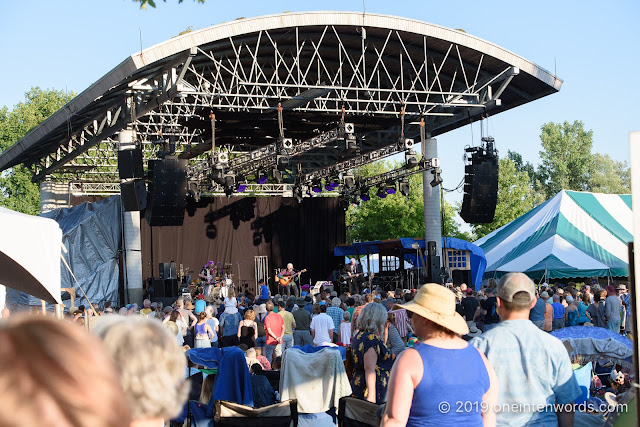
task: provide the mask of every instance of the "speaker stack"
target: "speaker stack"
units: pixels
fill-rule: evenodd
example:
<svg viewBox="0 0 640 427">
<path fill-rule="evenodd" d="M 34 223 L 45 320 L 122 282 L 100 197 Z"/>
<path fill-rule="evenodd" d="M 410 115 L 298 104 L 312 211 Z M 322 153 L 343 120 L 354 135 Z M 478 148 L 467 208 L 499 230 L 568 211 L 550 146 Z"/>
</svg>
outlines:
<svg viewBox="0 0 640 427">
<path fill-rule="evenodd" d="M 183 222 L 186 203 L 187 183 L 187 163 L 186 159 L 179 159 L 174 156 L 168 156 L 163 159 L 149 160 L 148 165 L 149 194 L 147 201 L 147 207 L 145 211 L 145 218 L 150 226 L 181 226 Z"/>
<path fill-rule="evenodd" d="M 120 182 L 122 204 L 125 211 L 140 211 L 145 209 L 147 202 L 147 192 L 144 179 L 142 152 L 141 148 L 135 148 L 118 151 L 118 166 Z"/>
<path fill-rule="evenodd" d="M 465 166 L 465 177 L 463 201 L 460 215 L 463 220 L 468 223 L 491 223 L 494 218 L 497 200 L 498 184 L 498 157 L 491 144 L 488 149 L 480 148 L 472 148 L 471 163 Z"/>
</svg>

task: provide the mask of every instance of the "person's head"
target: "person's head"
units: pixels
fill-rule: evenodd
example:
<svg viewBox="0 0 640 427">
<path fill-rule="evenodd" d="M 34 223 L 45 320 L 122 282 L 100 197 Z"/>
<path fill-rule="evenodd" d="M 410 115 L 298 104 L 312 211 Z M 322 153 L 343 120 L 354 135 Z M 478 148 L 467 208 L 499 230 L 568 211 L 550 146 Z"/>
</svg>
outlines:
<svg viewBox="0 0 640 427">
<path fill-rule="evenodd" d="M 350 263 L 352 266 L 356 265 L 356 260 L 355 258 L 351 258 Z"/>
<path fill-rule="evenodd" d="M 591 304 L 591 294 L 587 292 L 584 292 L 582 298 L 583 303 L 587 305 Z"/>
<path fill-rule="evenodd" d="M 320 314 L 320 304 L 318 303 L 314 303 L 312 307 L 312 314 Z"/>
<path fill-rule="evenodd" d="M 355 305 L 355 299 L 353 297 L 349 297 L 348 299 L 347 297 L 346 303 L 348 307 L 354 307 Z"/>
<path fill-rule="evenodd" d="M 214 311 L 214 306 L 210 305 L 207 305 L 205 308 L 204 312 L 208 318 L 209 318 L 213 317 Z"/>
<path fill-rule="evenodd" d="M 160 322 L 142 317 L 128 317 L 110 316 L 97 323 L 93 330 L 103 341 L 108 352 L 114 359 L 124 391 L 124 395 L 129 405 L 133 420 L 170 419 L 179 414 L 187 397 L 190 385 L 185 379 L 186 359 L 183 351 L 177 344 L 173 335 Z M 143 346 L 143 351 L 139 345 Z"/>
<path fill-rule="evenodd" d="M 274 307 L 273 302 L 269 301 L 266 304 L 266 309 L 268 313 L 274 312 L 273 311 Z"/>
<path fill-rule="evenodd" d="M 449 289 L 436 283 L 427 283 L 419 288 L 414 298 L 409 302 L 395 307 L 400 308 L 404 308 L 409 316 L 416 335 L 421 341 L 430 336 L 453 337 L 468 334 L 469 330 L 466 322 L 462 316 L 456 312 L 456 307 L 455 294 Z"/>
<path fill-rule="evenodd" d="M 460 286 L 460 291 L 464 294 L 466 292 L 467 288 L 468 288 L 466 283 L 462 283 Z"/>
<path fill-rule="evenodd" d="M 327 311 L 327 306 L 326 304 L 322 304 L 321 306 L 320 304 L 320 313 L 326 313 Z"/>
<path fill-rule="evenodd" d="M 607 296 L 612 296 L 616 295 L 616 290 L 614 286 L 612 285 L 608 285 L 606 289 L 607 293 Z"/>
<path fill-rule="evenodd" d="M 173 310 L 170 315 L 170 316 L 169 320 L 175 322 L 176 322 L 181 315 L 181 313 L 177 310 Z"/>
<path fill-rule="evenodd" d="M 249 320 L 251 321 L 255 320 L 256 316 L 256 314 L 254 310 L 253 309 L 249 309 L 245 311 L 244 318 L 245 320 Z"/>
<path fill-rule="evenodd" d="M 143 307 L 146 308 L 150 308 L 151 306 L 151 301 L 149 299 L 145 299 L 143 302 Z"/>
<path fill-rule="evenodd" d="M 540 298 L 546 301 L 547 299 L 548 301 L 549 295 L 547 291 L 546 291 L 545 291 L 540 294 Z"/>
<path fill-rule="evenodd" d="M 130 412 L 119 381 L 113 379 L 118 378 L 115 365 L 99 340 L 70 323 L 43 316 L 17 316 L 0 327 L 0 366 L 5 367 L 0 374 L 0 410 L 2 414 L 2 425 L 86 427 L 84 426 L 105 427 L 129 426 L 130 422 Z"/>
<path fill-rule="evenodd" d="M 276 356 L 271 366 L 272 368 L 272 370 L 279 370 L 281 369 L 282 357 L 280 356 Z"/>
<path fill-rule="evenodd" d="M 518 316 L 526 314 L 527 317 L 530 310 L 536 303 L 535 292 L 535 286 L 533 282 L 529 277 L 522 273 L 508 273 L 501 278 L 497 285 L 496 292 L 496 296 L 498 299 L 498 313 L 503 320 L 516 312 Z M 548 295 L 544 291 L 541 299 L 545 299 L 544 294 L 548 300 Z"/>
<path fill-rule="evenodd" d="M 554 295 L 553 296 L 553 302 L 555 303 L 559 303 L 560 301 L 560 296 L 556 294 Z"/>
<path fill-rule="evenodd" d="M 331 301 L 331 305 L 335 307 L 340 307 L 340 306 L 342 302 L 340 299 L 341 298 L 334 297 Z"/>
<path fill-rule="evenodd" d="M 235 298 L 236 294 L 234 289 L 232 288 L 234 287 L 230 287 L 230 289 L 228 291 L 228 298 L 230 299 Z"/>
<path fill-rule="evenodd" d="M 371 294 L 372 293 L 368 293 L 364 295 L 364 300 L 365 304 L 367 304 L 373 302 L 375 298 L 375 295 Z"/>
<path fill-rule="evenodd" d="M 245 357 L 248 358 L 256 358 L 257 356 L 257 354 L 255 348 L 248 348 L 245 352 Z"/>
<path fill-rule="evenodd" d="M 184 307 L 184 300 L 182 298 L 178 298 L 175 303 L 175 307 L 179 309 L 183 309 Z"/>
<path fill-rule="evenodd" d="M 250 373 L 258 375 L 262 373 L 263 372 L 263 368 L 261 364 L 259 363 L 255 363 L 251 365 L 250 369 Z"/>
<path fill-rule="evenodd" d="M 574 300 L 572 296 L 571 295 L 567 295 L 566 298 L 566 303 L 570 305 L 574 303 Z"/>
<path fill-rule="evenodd" d="M 362 310 L 358 316 L 356 321 L 357 330 L 370 332 L 382 337 L 387 319 L 387 310 L 380 304 L 367 304 Z"/>
<path fill-rule="evenodd" d="M 207 316 L 206 312 L 204 311 L 203 311 L 199 313 L 199 317 L 200 321 L 202 321 L 206 320 Z"/>
<path fill-rule="evenodd" d="M 348 311 L 344 311 L 343 314 L 343 320 L 346 322 L 350 322 L 351 315 L 350 314 Z"/>
<path fill-rule="evenodd" d="M 601 294 L 597 292 L 596 292 L 593 297 L 594 301 L 594 302 L 599 303 L 601 300 Z"/>
<path fill-rule="evenodd" d="M 203 381 L 200 396 L 200 402 L 205 405 L 207 405 L 212 396 L 213 390 L 214 381 L 216 376 L 214 375 L 208 375 Z"/>
<path fill-rule="evenodd" d="M 292 263 L 288 263 L 287 266 L 287 270 L 291 271 L 292 269 L 293 271 L 293 265 Z"/>
<path fill-rule="evenodd" d="M 291 310 L 292 308 L 293 310 L 296 301 L 291 299 L 289 299 L 286 304 L 286 308 Z"/>
<path fill-rule="evenodd" d="M 277 304 L 279 308 L 279 312 L 282 308 L 283 311 L 285 307 L 286 306 L 285 301 L 281 300 L 280 299 L 277 303 Z"/>
</svg>

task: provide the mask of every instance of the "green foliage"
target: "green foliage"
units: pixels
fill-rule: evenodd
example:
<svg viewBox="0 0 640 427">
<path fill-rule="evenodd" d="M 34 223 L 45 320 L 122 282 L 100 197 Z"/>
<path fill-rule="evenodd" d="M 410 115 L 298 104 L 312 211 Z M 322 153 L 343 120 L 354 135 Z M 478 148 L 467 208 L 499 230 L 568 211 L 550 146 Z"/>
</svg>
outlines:
<svg viewBox="0 0 640 427">
<path fill-rule="evenodd" d="M 459 204 L 455 206 L 448 202 L 446 198 L 442 198 L 441 208 L 442 228 L 442 236 L 458 238 L 464 240 L 471 242 L 477 240 L 472 232 L 465 231 L 465 232 L 460 230 L 461 225 L 455 221 L 455 215 L 460 211 L 461 207 Z"/>
<path fill-rule="evenodd" d="M 385 198 L 376 197 L 376 188 L 370 190 L 371 200 L 357 205 L 351 205 L 346 214 L 347 242 L 365 241 L 412 237 L 423 238 L 425 234 L 422 173 L 409 176 L 410 194 L 406 197 L 398 192 Z M 453 220 L 455 212 L 453 207 L 445 202 L 445 230 L 448 236 L 470 240 L 471 235 L 459 232 L 459 225 Z M 383 161 L 362 166 L 356 172 L 357 177 L 364 177 L 376 175 L 400 166 L 400 163 L 391 163 Z"/>
<path fill-rule="evenodd" d="M 140 3 L 140 8 L 142 9 L 146 9 L 148 5 L 156 9 L 156 5 L 155 0 L 132 0 L 136 3 Z M 204 0 L 196 0 L 198 4 L 199 3 L 202 4 L 206 1 Z M 182 3 L 184 1 L 182 0 L 178 0 L 178 3 Z M 162 1 L 166 2 L 166 0 Z"/>
<path fill-rule="evenodd" d="M 613 160 L 608 154 L 604 155 L 597 153 L 594 156 L 594 165 L 589 177 L 589 188 L 591 192 L 614 194 L 626 194 L 630 193 L 630 171 L 627 163 Z"/>
<path fill-rule="evenodd" d="M 585 131 L 582 121 L 576 121 L 572 124 L 566 121 L 560 124 L 550 122 L 543 125 L 540 137 L 542 142 L 543 149 L 540 153 L 541 164 L 538 169 L 538 178 L 547 199 L 563 189 L 567 190 L 588 191 L 589 185 L 590 173 L 593 167 L 594 157 L 591 152 L 593 144 L 593 134 L 591 130 Z"/>
<path fill-rule="evenodd" d="M 474 224 L 473 228 L 476 240 L 486 235 L 515 219 L 528 211 L 545 200 L 543 196 L 535 192 L 532 187 L 530 178 L 526 171 L 517 169 L 515 164 L 508 155 L 506 158 L 500 158 L 499 167 L 498 195 L 495 216 L 493 222 L 488 224 Z M 511 157 L 519 157 L 519 154 L 513 153 Z"/>
<path fill-rule="evenodd" d="M 63 91 L 49 90 L 43 90 L 38 87 L 34 87 L 25 94 L 25 100 L 14 106 L 13 110 L 8 110 L 6 106 L 0 109 L 0 152 L 4 152 L 35 127 L 63 106 L 75 96 L 73 93 L 67 93 Z M 0 176 L 0 205 L 18 211 L 34 215 L 39 213 L 40 207 L 40 196 L 38 184 L 31 183 L 31 173 L 21 164 L 3 172 Z"/>
</svg>

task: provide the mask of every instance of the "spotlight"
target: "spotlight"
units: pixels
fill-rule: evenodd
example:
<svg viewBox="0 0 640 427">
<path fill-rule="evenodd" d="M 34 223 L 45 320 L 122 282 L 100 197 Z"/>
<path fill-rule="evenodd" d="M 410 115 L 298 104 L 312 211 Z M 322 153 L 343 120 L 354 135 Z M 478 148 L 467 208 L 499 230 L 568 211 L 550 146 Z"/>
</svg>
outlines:
<svg viewBox="0 0 640 427">
<path fill-rule="evenodd" d="M 349 189 L 353 188 L 355 185 L 355 180 L 353 175 L 343 175 L 343 178 L 344 186 Z"/>
<path fill-rule="evenodd" d="M 279 152 L 283 152 L 284 153 L 289 154 L 293 151 L 294 147 L 293 140 L 290 138 L 279 138 L 278 140 L 278 144 Z"/>
<path fill-rule="evenodd" d="M 272 171 L 272 176 L 275 181 L 279 184 L 282 183 L 283 180 L 282 171 L 277 168 L 274 168 Z"/>
<path fill-rule="evenodd" d="M 368 187 L 363 187 L 360 191 L 360 199 L 363 201 L 368 201 L 370 200 L 369 189 Z"/>
<path fill-rule="evenodd" d="M 345 143 L 345 150 L 348 151 L 352 151 L 350 152 L 356 151 L 359 149 L 356 138 L 357 137 L 353 134 L 347 134 L 344 139 Z"/>
<path fill-rule="evenodd" d="M 226 152 L 222 152 L 218 154 L 217 158 L 217 162 L 220 164 L 227 164 L 229 161 L 229 154 Z"/>
<path fill-rule="evenodd" d="M 409 150 L 405 151 L 405 167 L 408 169 L 414 168 L 414 167 L 418 166 L 419 162 L 416 152 L 413 150 Z"/>
<path fill-rule="evenodd" d="M 434 177 L 430 184 L 432 187 L 436 187 L 442 183 L 443 181 L 440 175 L 442 171 L 441 170 L 440 168 L 435 168 L 431 170 L 434 176 Z"/>
<path fill-rule="evenodd" d="M 320 178 L 313 180 L 311 188 L 312 192 L 317 193 L 323 192 L 322 191 L 322 182 Z"/>
<path fill-rule="evenodd" d="M 409 181 L 406 179 L 401 179 L 398 183 L 398 187 L 401 194 L 406 197 L 409 196 L 410 192 L 410 188 Z"/>
<path fill-rule="evenodd" d="M 386 198 L 387 194 L 384 186 L 382 186 L 378 188 L 377 192 L 377 196 L 380 198 Z"/>
<path fill-rule="evenodd" d="M 266 174 L 262 170 L 258 172 L 257 179 L 257 183 L 261 185 L 266 184 L 268 180 L 268 178 Z"/>
<path fill-rule="evenodd" d="M 396 187 L 395 182 L 387 181 L 386 185 L 385 186 L 385 190 L 387 194 L 395 194 L 396 192 Z"/>
<path fill-rule="evenodd" d="M 409 150 L 413 148 L 414 146 L 414 140 L 409 138 L 400 138 L 398 141 L 397 145 L 399 150 Z"/>
</svg>

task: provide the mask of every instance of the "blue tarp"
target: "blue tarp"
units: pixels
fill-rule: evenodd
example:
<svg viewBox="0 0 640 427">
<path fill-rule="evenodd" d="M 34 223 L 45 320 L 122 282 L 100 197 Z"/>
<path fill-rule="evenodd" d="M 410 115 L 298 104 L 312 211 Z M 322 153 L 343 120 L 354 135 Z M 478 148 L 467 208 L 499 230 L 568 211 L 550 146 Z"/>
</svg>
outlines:
<svg viewBox="0 0 640 427">
<path fill-rule="evenodd" d="M 486 261 L 484 251 L 479 247 L 469 242 L 460 239 L 449 237 L 442 237 L 442 247 L 445 248 L 470 251 L 470 263 L 473 285 L 476 289 L 480 286 L 486 266 Z M 349 245 L 342 245 L 334 247 L 334 256 L 352 256 L 357 254 L 361 256 L 368 254 L 374 254 L 379 252 L 378 246 L 384 242 L 382 240 L 366 242 L 360 242 Z M 424 239 L 406 238 L 397 239 L 402 247 L 411 251 L 415 251 L 413 246 L 416 242 L 424 252 L 426 246 Z M 422 264 L 414 252 L 409 252 L 404 255 L 405 259 L 417 267 L 422 267 Z M 384 241 L 385 244 L 393 241 Z"/>
</svg>

